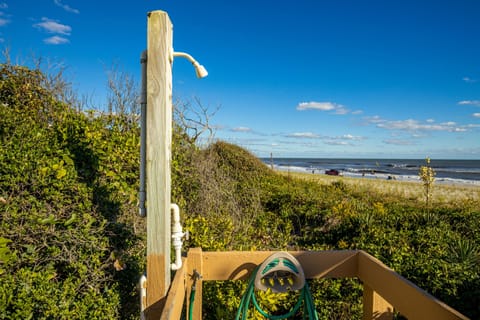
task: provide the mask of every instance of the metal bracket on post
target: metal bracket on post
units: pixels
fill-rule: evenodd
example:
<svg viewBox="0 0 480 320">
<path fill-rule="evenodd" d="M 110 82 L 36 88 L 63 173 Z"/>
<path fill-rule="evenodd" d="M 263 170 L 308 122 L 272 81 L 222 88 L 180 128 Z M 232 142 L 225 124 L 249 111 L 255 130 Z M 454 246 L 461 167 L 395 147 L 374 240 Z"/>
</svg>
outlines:
<svg viewBox="0 0 480 320">
<path fill-rule="evenodd" d="M 147 69 L 148 57 L 147 50 L 144 50 L 141 55 L 141 88 L 140 103 L 141 107 L 140 120 L 140 130 L 141 128 L 140 137 L 140 175 L 139 198 L 139 213 L 140 217 L 145 217 L 147 213 L 146 210 L 146 135 L 147 127 L 146 129 L 147 115 Z"/>
</svg>

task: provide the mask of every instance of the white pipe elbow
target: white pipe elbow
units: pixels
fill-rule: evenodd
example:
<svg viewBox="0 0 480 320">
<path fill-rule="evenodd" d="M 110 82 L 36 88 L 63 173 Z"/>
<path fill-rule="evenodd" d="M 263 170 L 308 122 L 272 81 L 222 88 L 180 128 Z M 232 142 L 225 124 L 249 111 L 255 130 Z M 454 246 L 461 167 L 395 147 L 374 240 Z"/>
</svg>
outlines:
<svg viewBox="0 0 480 320">
<path fill-rule="evenodd" d="M 182 229 L 180 221 L 180 212 L 179 208 L 177 204 L 171 204 L 171 208 L 173 217 L 172 234 L 172 245 L 174 249 L 175 253 L 175 261 L 171 265 L 172 270 L 179 270 L 182 266 L 182 259 L 181 252 L 183 244 L 182 238 L 186 235 L 185 234 Z"/>
<path fill-rule="evenodd" d="M 180 57 L 185 58 L 189 61 L 191 62 L 194 67 L 196 72 L 196 76 L 199 78 L 203 78 L 209 75 L 205 67 L 196 61 L 190 54 L 183 52 L 172 52 L 171 55 L 172 62 L 174 57 Z"/>
</svg>

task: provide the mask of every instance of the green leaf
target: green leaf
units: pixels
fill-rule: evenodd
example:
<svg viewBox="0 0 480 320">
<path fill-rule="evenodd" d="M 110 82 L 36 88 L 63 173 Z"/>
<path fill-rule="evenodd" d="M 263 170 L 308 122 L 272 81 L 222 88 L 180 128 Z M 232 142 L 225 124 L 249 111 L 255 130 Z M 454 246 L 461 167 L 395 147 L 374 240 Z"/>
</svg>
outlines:
<svg viewBox="0 0 480 320">
<path fill-rule="evenodd" d="M 0 247 L 6 247 L 7 244 L 12 242 L 12 240 L 2 237 L 0 237 Z"/>
<path fill-rule="evenodd" d="M 61 179 L 67 174 L 67 170 L 64 168 L 60 168 L 57 172 L 56 177 L 57 179 Z"/>
<path fill-rule="evenodd" d="M 72 214 L 71 218 L 70 218 L 66 221 L 64 222 L 64 226 L 68 226 L 75 222 L 75 221 L 77 217 L 78 216 L 74 213 L 75 214 Z"/>
<path fill-rule="evenodd" d="M 52 214 L 51 213 L 48 217 L 48 218 L 43 219 L 38 222 L 43 225 L 48 224 L 53 224 L 55 221 L 55 216 Z"/>
</svg>

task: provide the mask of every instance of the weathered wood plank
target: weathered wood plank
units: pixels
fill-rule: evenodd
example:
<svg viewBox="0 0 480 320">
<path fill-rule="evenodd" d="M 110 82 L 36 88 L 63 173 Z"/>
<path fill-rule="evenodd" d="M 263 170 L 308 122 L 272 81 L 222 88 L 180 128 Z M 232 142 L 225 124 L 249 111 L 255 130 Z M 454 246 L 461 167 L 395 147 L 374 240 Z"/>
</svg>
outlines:
<svg viewBox="0 0 480 320">
<path fill-rule="evenodd" d="M 469 319 L 437 299 L 414 284 L 393 271 L 377 259 L 360 250 L 358 257 L 358 276 L 366 285 L 374 290 L 384 299 L 394 306 L 396 311 L 398 311 L 410 320 L 426 320 L 430 319 L 435 320 L 450 320 Z"/>
<path fill-rule="evenodd" d="M 170 208 L 171 198 L 170 173 L 172 110 L 171 92 L 172 88 L 171 62 L 172 34 L 172 24 L 166 12 L 160 11 L 152 11 L 148 15 L 147 53 L 148 57 L 147 72 L 147 88 L 146 159 L 147 223 L 147 309 L 155 309 L 155 312 L 148 311 L 149 318 L 157 318 L 156 305 L 165 297 L 170 284 L 170 244 L 171 232 L 170 228 L 171 220 Z"/>
<path fill-rule="evenodd" d="M 229 252 L 203 252 L 203 280 L 207 281 L 212 280 L 246 280 L 256 266 L 260 264 L 267 258 L 275 252 L 268 251 L 231 251 Z M 306 278 L 337 277 L 355 277 L 357 268 L 357 251 L 349 251 L 289 251 L 299 262 L 303 267 Z"/>
<path fill-rule="evenodd" d="M 182 313 L 183 305 L 184 300 L 185 302 L 186 286 L 186 267 L 184 263 L 182 267 L 176 271 L 175 275 L 170 288 L 160 319 L 163 320 L 180 319 Z M 182 260 L 185 262 L 185 259 Z"/>
</svg>

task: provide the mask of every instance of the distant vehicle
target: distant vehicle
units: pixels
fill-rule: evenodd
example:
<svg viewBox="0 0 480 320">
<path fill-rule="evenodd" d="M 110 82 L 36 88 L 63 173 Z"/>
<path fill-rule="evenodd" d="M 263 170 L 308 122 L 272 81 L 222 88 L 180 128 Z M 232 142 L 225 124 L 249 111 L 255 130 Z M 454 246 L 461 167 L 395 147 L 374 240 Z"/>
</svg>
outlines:
<svg viewBox="0 0 480 320">
<path fill-rule="evenodd" d="M 339 175 L 339 171 L 335 169 L 329 169 L 331 170 L 327 170 L 326 169 L 325 174 L 330 175 L 337 176 Z"/>
</svg>

